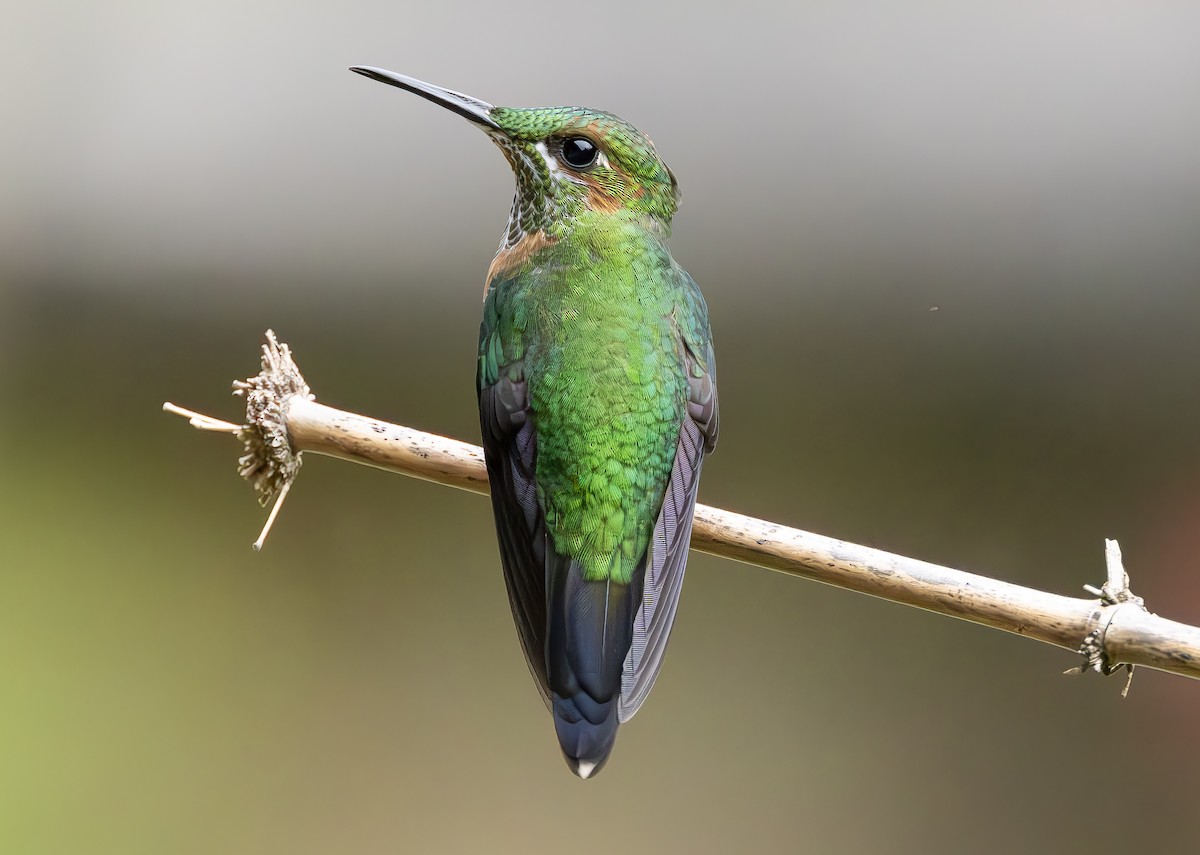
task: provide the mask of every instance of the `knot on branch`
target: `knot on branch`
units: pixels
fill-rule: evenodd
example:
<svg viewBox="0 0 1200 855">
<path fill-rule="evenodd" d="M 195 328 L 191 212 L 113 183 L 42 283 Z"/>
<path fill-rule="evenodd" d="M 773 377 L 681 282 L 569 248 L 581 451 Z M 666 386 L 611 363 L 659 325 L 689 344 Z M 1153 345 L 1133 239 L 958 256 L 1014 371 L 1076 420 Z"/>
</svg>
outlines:
<svg viewBox="0 0 1200 855">
<path fill-rule="evenodd" d="M 241 427 L 237 435 L 244 445 L 244 452 L 238 461 L 240 475 L 253 485 L 260 505 L 265 506 L 293 481 L 302 464 L 301 454 L 293 450 L 287 431 L 287 408 L 297 396 L 309 401 L 315 398 L 291 355 L 288 345 L 278 341 L 272 330 L 266 333 L 267 343 L 262 346 L 262 369 L 258 375 L 233 382 L 234 394 L 246 399 L 246 424 Z"/>
<path fill-rule="evenodd" d="M 1128 678 L 1121 697 L 1127 697 L 1135 666 L 1113 661 L 1108 652 L 1105 636 L 1117 612 L 1123 608 L 1134 608 L 1146 611 L 1143 598 L 1134 595 L 1130 589 L 1128 575 L 1123 565 L 1122 555 L 1118 541 L 1106 538 L 1105 545 L 1107 579 L 1100 588 L 1084 584 L 1084 589 L 1099 598 L 1101 608 L 1094 614 L 1093 619 L 1097 626 L 1088 633 L 1078 650 L 1085 662 L 1063 673 L 1070 674 L 1082 674 L 1092 670 L 1107 677 L 1124 667 L 1128 673 Z"/>
</svg>

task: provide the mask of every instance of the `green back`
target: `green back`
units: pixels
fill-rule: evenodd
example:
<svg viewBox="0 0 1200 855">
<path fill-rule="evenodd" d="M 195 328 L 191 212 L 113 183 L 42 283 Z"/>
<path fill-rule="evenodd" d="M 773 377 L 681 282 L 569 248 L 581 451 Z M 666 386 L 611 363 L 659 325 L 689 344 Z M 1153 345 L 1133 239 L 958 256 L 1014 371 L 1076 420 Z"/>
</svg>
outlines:
<svg viewBox="0 0 1200 855">
<path fill-rule="evenodd" d="M 574 223 L 570 236 L 544 248 L 505 278 L 493 282 L 486 299 L 480 346 L 480 383 L 490 385 L 505 366 L 514 380 L 525 379 L 537 434 L 536 489 L 556 550 L 579 560 L 589 580 L 611 579 L 627 583 L 645 550 L 669 478 L 689 392 L 682 351 L 685 337 L 700 354 L 706 351 L 708 322 L 703 302 L 690 278 L 673 262 L 662 239 L 637 216 L 583 212 Z"/>
</svg>

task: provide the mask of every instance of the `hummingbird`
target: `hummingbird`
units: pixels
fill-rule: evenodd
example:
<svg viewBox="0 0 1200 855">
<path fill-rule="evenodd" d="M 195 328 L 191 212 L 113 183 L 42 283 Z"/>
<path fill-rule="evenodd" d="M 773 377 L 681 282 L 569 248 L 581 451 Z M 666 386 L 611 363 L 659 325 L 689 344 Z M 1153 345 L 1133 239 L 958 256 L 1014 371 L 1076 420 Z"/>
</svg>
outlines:
<svg viewBox="0 0 1200 855">
<path fill-rule="evenodd" d="M 478 355 L 477 388 L 481 429 L 505 583 L 523 654 L 551 715 L 566 764 L 585 780 L 605 766 L 619 727 L 639 710 L 658 676 L 679 602 L 702 463 L 717 441 L 719 420 L 714 352 L 706 302 L 694 280 L 672 257 L 667 246 L 680 195 L 676 178 L 645 134 L 611 113 L 580 107 L 507 108 L 380 68 L 355 66 L 352 71 L 418 95 L 467 119 L 498 145 L 515 175 L 516 192 L 500 245 L 486 275 Z"/>
</svg>

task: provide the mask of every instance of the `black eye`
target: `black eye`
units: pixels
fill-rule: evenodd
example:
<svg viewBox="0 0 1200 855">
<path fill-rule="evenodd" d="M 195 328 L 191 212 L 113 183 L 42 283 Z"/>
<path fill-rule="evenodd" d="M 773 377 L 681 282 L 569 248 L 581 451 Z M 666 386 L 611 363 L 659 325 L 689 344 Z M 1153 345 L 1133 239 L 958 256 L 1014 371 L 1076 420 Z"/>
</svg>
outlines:
<svg viewBox="0 0 1200 855">
<path fill-rule="evenodd" d="M 589 140 L 583 137 L 572 137 L 565 140 L 562 147 L 562 159 L 570 166 L 577 169 L 582 169 L 590 166 L 596 161 L 599 152 L 596 146 Z"/>
</svg>

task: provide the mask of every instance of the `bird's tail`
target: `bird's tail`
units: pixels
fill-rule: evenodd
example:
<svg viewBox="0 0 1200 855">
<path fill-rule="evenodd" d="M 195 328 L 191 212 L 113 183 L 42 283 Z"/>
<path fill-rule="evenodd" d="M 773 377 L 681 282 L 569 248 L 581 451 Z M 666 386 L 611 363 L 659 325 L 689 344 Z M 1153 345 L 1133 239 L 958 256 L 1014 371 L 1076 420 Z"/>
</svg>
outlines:
<svg viewBox="0 0 1200 855">
<path fill-rule="evenodd" d="M 557 735 L 567 764 L 574 773 L 585 779 L 599 771 L 607 760 L 616 739 L 623 666 L 632 642 L 634 613 L 640 594 L 640 574 L 635 574 L 634 584 L 624 585 L 614 581 L 585 581 L 580 563 L 555 554 L 547 577 L 550 587 L 548 599 L 547 674 Z"/>
<path fill-rule="evenodd" d="M 580 778 L 586 779 L 600 770 L 607 761 L 615 742 L 618 726 L 617 704 L 616 699 L 600 704 L 590 697 L 586 691 L 582 690 L 572 697 L 563 698 L 555 694 L 553 698 L 553 716 L 559 743 L 568 766 Z"/>
</svg>

